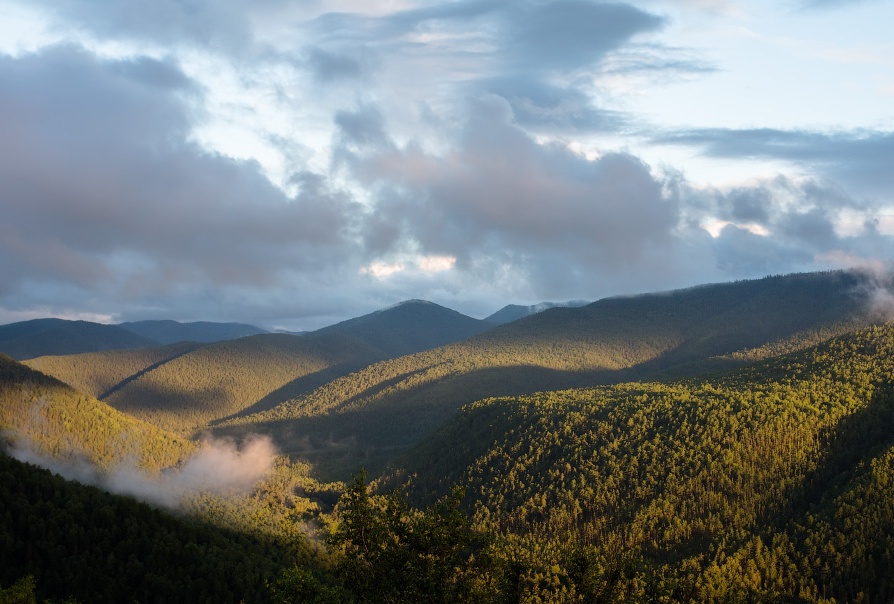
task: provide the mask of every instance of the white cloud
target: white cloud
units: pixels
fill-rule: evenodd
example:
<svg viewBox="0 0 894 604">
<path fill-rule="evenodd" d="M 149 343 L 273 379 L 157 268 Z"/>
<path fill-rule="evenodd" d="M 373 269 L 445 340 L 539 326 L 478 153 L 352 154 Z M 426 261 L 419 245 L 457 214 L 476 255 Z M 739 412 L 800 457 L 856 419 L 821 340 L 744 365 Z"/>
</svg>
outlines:
<svg viewBox="0 0 894 604">
<path fill-rule="evenodd" d="M 425 256 L 419 258 L 417 262 L 419 269 L 426 273 L 437 273 L 450 270 L 454 268 L 456 264 L 456 258 L 452 256 Z"/>
<path fill-rule="evenodd" d="M 890 104 L 884 70 L 891 8 L 885 3 L 839 4 L 836 11 L 795 12 L 765 0 L 748 4 L 726 0 L 514 2 L 330 1 L 193 2 L 132 0 L 122 3 L 36 1 L 11 3 L 0 37 L 0 186 L 0 254 L 0 316 L 21 317 L 44 310 L 57 315 L 140 318 L 216 319 L 311 327 L 411 298 L 425 298 L 466 309 L 484 309 L 523 299 L 587 298 L 816 267 L 824 254 L 880 255 L 892 245 Z"/>
<path fill-rule="evenodd" d="M 373 262 L 366 266 L 360 268 L 360 274 L 368 274 L 380 279 L 384 279 L 396 273 L 403 272 L 406 268 L 404 264 L 400 263 L 391 263 Z"/>
</svg>

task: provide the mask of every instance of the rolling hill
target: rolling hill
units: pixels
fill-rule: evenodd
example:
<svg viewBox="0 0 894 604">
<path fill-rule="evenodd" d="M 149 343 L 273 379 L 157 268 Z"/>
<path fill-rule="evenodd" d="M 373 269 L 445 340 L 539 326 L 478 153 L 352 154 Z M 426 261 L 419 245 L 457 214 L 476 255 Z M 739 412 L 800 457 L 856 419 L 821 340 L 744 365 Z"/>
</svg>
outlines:
<svg viewBox="0 0 894 604">
<path fill-rule="evenodd" d="M 98 352 L 56 356 L 41 356 L 22 362 L 27 366 L 57 378 L 79 391 L 100 399 L 149 370 L 182 355 L 196 350 L 200 345 L 188 342 L 168 346 Z"/>
<path fill-rule="evenodd" d="M 58 319 L 37 319 L 0 326 L 0 352 L 18 360 L 25 360 L 46 355 L 62 355 L 111 350 L 147 347 L 158 345 L 155 341 L 136 334 L 118 326 L 101 324 L 85 321 L 73 321 Z"/>
<path fill-rule="evenodd" d="M 104 400 L 117 409 L 165 428 L 187 435 L 212 421 L 238 414 L 252 408 L 265 408 L 296 393 L 300 393 L 382 358 L 383 354 L 355 338 L 338 334 L 318 336 L 295 336 L 283 334 L 265 334 L 205 345 L 152 367 L 118 385 L 105 396 Z"/>
<path fill-rule="evenodd" d="M 619 572 L 611 584 L 611 571 L 588 589 L 619 594 L 651 584 L 658 593 L 686 587 L 687 601 L 890 601 L 894 564 L 894 509 L 891 505 L 894 463 L 894 324 L 863 329 L 795 353 L 764 361 L 724 376 L 671 383 L 637 383 L 483 400 L 468 406 L 404 458 L 399 479 L 422 501 L 447 494 L 455 483 L 463 486 L 478 521 L 504 537 L 506 548 L 539 542 L 540 567 L 552 573 L 557 584 L 587 589 L 583 577 L 573 577 L 582 549 L 591 563 Z"/>
<path fill-rule="evenodd" d="M 419 441 L 464 404 L 488 397 L 628 381 L 694 375 L 745 363 L 734 354 L 772 344 L 782 348 L 805 347 L 870 321 L 862 278 L 845 272 L 794 275 L 699 287 L 665 293 L 602 300 L 581 308 L 555 308 L 493 329 L 465 341 L 411 355 L 379 362 L 262 412 L 236 417 L 217 428 L 223 433 L 238 434 L 245 430 L 273 433 L 282 448 L 343 472 L 370 464 L 370 455 L 379 456 Z M 339 459 L 333 465 L 325 460 L 330 452 Z"/>
<path fill-rule="evenodd" d="M 396 486 L 429 511 L 415 511 L 396 496 L 371 496 L 360 480 L 333 509 L 335 487 L 308 479 L 309 467 L 280 460 L 277 472 L 247 500 L 208 501 L 203 513 L 223 526 L 266 535 L 271 546 L 299 536 L 304 508 L 337 538 L 313 571 L 286 571 L 292 600 L 375 600 L 376 585 L 357 578 L 386 576 L 388 585 L 421 578 L 443 585 L 445 577 L 461 576 L 486 597 L 461 601 L 622 602 L 890 602 L 894 583 L 894 435 L 894 327 L 868 312 L 869 283 L 859 276 L 836 271 L 706 286 L 652 295 L 606 299 L 581 308 L 555 308 L 441 347 L 391 359 L 371 342 L 391 346 L 375 332 L 354 327 L 304 336 L 266 334 L 225 342 L 31 360 L 107 395 L 125 414 L 7 357 L 0 357 L 0 427 L 23 431 L 51 456 L 74 449 L 105 465 L 126 455 L 142 455 L 143 465 L 157 469 L 193 445 L 129 414 L 186 434 L 202 426 L 224 435 L 269 432 L 287 452 L 314 463 L 317 476 L 346 477 L 357 468 L 368 467 L 383 493 Z M 53 497 L 53 516 L 83 511 L 82 495 L 57 482 L 27 505 L 28 525 L 17 522 L 5 500 L 0 512 L 17 531 L 0 540 L 32 558 L 5 581 L 30 571 L 78 562 L 68 549 L 83 547 L 76 533 L 40 516 L 41 498 Z M 144 586 L 134 565 L 125 579 L 149 599 L 168 590 L 165 570 L 157 585 Z M 283 564 L 263 555 L 257 562 L 269 578 Z M 17 481 L 21 468 L 0 458 L 0 474 Z M 372 551 L 350 540 L 359 531 L 383 546 Z M 120 357 L 121 366 L 104 375 L 99 367 Z M 139 552 L 152 552 L 153 539 L 140 536 Z M 96 566 L 116 561 L 104 548 Z M 25 498 L 6 492 L 2 497 L 21 506 Z M 82 579 L 93 571 L 78 566 L 72 578 Z"/>
<path fill-rule="evenodd" d="M 57 458 L 84 458 L 100 468 L 107 468 L 125 461 L 135 461 L 143 468 L 154 470 L 175 465 L 195 449 L 192 442 L 120 412 L 106 404 L 80 392 L 61 382 L 21 364 L 6 356 L 0 354 L 0 431 L 5 439 L 15 446 L 32 448 L 39 455 Z"/>
<path fill-rule="evenodd" d="M 154 348 L 31 359 L 29 365 L 106 401 L 114 407 L 172 430 L 187 434 L 208 424 L 246 413 L 264 410 L 380 360 L 428 348 L 489 329 L 490 325 L 432 303 L 411 301 L 301 336 L 282 334 L 264 334 L 202 345 L 183 343 Z"/>
</svg>

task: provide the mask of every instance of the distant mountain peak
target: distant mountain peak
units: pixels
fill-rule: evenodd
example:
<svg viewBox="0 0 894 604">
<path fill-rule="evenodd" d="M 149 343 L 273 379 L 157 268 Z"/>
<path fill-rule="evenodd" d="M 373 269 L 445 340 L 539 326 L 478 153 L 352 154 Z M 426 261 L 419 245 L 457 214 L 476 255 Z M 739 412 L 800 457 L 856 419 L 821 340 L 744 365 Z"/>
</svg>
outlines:
<svg viewBox="0 0 894 604">
<path fill-rule="evenodd" d="M 507 305 L 498 311 L 487 317 L 484 320 L 493 324 L 504 324 L 554 308 L 576 308 L 588 305 L 591 302 L 582 300 L 574 300 L 565 302 L 543 302 L 536 304 L 527 306 L 512 304 Z"/>
<path fill-rule="evenodd" d="M 382 312 L 399 308 L 401 307 L 418 305 L 441 306 L 433 302 L 421 299 L 409 299 L 397 303 L 379 310 L 378 312 Z"/>
<path fill-rule="evenodd" d="M 468 338 L 490 329 L 494 325 L 468 316 L 433 302 L 419 299 L 409 299 L 379 310 L 320 329 L 316 333 L 343 333 L 353 335 L 359 338 L 390 356 L 399 356 L 432 348 Z"/>
</svg>

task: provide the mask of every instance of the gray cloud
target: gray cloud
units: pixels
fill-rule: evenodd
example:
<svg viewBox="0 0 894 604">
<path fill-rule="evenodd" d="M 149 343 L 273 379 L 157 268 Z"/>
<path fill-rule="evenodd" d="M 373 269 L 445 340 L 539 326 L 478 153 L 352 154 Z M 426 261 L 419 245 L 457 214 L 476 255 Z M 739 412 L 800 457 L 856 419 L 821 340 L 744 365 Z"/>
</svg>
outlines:
<svg viewBox="0 0 894 604">
<path fill-rule="evenodd" d="M 132 318 L 250 320 L 272 325 L 284 318 L 317 317 L 306 328 L 416 296 L 487 314 L 509 301 L 531 303 L 548 298 L 586 298 L 825 267 L 821 258 L 890 255 L 891 239 L 879 209 L 890 203 L 894 141 L 890 132 L 832 132 L 704 129 L 676 132 L 654 139 L 655 143 L 692 146 L 715 158 L 783 159 L 814 175 L 813 181 L 780 177 L 732 189 L 696 189 L 679 173 L 652 168 L 631 152 L 604 149 L 589 159 L 552 140 L 584 141 L 590 151 L 618 141 L 598 135 L 634 132 L 641 117 L 605 108 L 618 75 L 653 85 L 715 67 L 689 49 L 664 46 L 650 35 L 664 30 L 666 5 L 576 0 L 461 0 L 390 12 L 377 5 L 365 13 L 323 13 L 326 3 L 188 1 L 101 3 L 70 0 L 44 4 L 70 40 L 89 30 L 89 44 L 123 42 L 123 52 L 152 55 L 189 49 L 191 80 L 175 59 L 104 60 L 74 45 L 0 61 L 0 311 L 61 306 Z M 272 170 L 287 183 L 288 194 L 269 182 L 259 165 L 206 152 L 192 138 L 208 125 L 252 132 L 281 154 Z M 418 255 L 457 257 L 456 270 L 438 272 L 419 269 Z M 731 8 L 727 0 L 679 0 L 675 3 L 720 13 Z M 369 268 L 405 266 L 384 279 Z M 701 226 L 729 222 L 715 239 Z M 209 64 L 221 70 L 220 79 L 201 72 Z M 851 226 L 836 230 L 845 213 Z"/>
<path fill-rule="evenodd" d="M 512 106 L 519 124 L 537 131 L 556 133 L 617 130 L 624 125 L 624 115 L 598 107 L 591 97 L 593 75 L 601 71 L 600 62 L 630 43 L 635 36 L 656 31 L 665 25 L 664 19 L 625 3 L 592 2 L 588 0 L 564 0 L 557 2 L 476 0 L 437 4 L 375 17 L 345 13 L 330 13 L 319 16 L 310 26 L 315 35 L 334 47 L 362 46 L 367 50 L 407 62 L 424 61 L 439 66 L 439 92 L 454 84 L 462 95 L 478 95 L 488 92 L 503 96 Z M 667 61 L 674 61 L 676 71 L 694 68 L 695 63 L 661 56 L 679 52 L 655 47 L 648 53 L 644 48 L 612 66 L 613 71 L 653 69 L 671 70 Z M 561 84 L 553 76 L 561 76 Z"/>
<path fill-rule="evenodd" d="M 361 60 L 348 54 L 327 51 L 318 47 L 310 47 L 307 52 L 307 63 L 317 81 L 328 83 L 345 80 L 352 80 L 360 78 L 367 69 Z"/>
<path fill-rule="evenodd" d="M 484 256 L 499 264 L 511 264 L 530 273 L 531 279 L 556 282 L 555 264 L 578 268 L 586 274 L 619 273 L 631 270 L 659 271 L 650 265 L 671 246 L 671 233 L 678 221 L 676 200 L 665 197 L 662 184 L 636 156 L 614 153 L 589 161 L 559 145 L 539 145 L 511 122 L 511 112 L 503 99 L 492 96 L 474 102 L 470 117 L 454 149 L 442 157 L 431 156 L 416 148 L 379 147 L 366 154 L 351 153 L 355 175 L 379 191 L 378 215 L 386 233 L 367 232 L 379 243 L 412 240 L 424 253 L 454 255 L 463 270 L 474 271 Z M 573 271 L 562 271 L 567 281 L 576 281 Z M 401 238 L 394 237 L 395 225 L 400 225 Z"/>
<path fill-rule="evenodd" d="M 711 251 L 721 272 L 728 277 L 734 275 L 740 278 L 753 278 L 775 273 L 795 272 L 812 268 L 814 256 L 812 252 L 778 237 L 764 237 L 733 225 L 727 225 L 711 244 Z"/>
<path fill-rule="evenodd" d="M 342 110 L 335 113 L 334 120 L 343 143 L 355 147 L 370 147 L 374 148 L 391 147 L 391 142 L 386 131 L 384 118 L 382 114 L 375 106 L 368 105 L 353 111 Z"/>
<path fill-rule="evenodd" d="M 812 270 L 828 267 L 825 259 L 844 254 L 866 255 L 890 238 L 873 231 L 871 224 L 853 236 L 838 234 L 835 221 L 842 211 L 865 211 L 864 204 L 821 181 L 794 181 L 783 176 L 728 190 L 692 189 L 681 175 L 657 173 L 634 155 L 610 152 L 589 160 L 559 144 L 539 143 L 518 125 L 510 104 L 493 94 L 471 102 L 468 119 L 443 154 L 433 154 L 412 143 L 402 147 L 387 138 L 387 125 L 373 106 L 339 118 L 341 144 L 336 153 L 353 176 L 375 195 L 376 216 L 365 224 L 366 249 L 381 258 L 405 250 L 457 257 L 457 268 L 470 279 L 485 278 L 499 282 L 501 276 L 523 281 L 538 295 L 593 297 L 619 291 L 642 291 L 657 287 L 675 287 L 700 280 L 759 277 L 769 273 Z M 709 217 L 731 223 L 712 238 L 699 225 Z"/>
<path fill-rule="evenodd" d="M 0 205 L 4 218 L 0 233 L 0 248 L 4 256 L 2 279 L 7 297 L 54 282 L 83 290 L 82 296 L 103 296 L 137 300 L 146 294 L 220 287 L 270 287 L 282 282 L 292 273 L 334 270 L 360 250 L 352 244 L 360 208 L 349 196 L 332 189 L 323 178 L 306 172 L 293 177 L 300 193 L 290 199 L 263 176 L 258 165 L 207 153 L 188 141 L 193 110 L 188 96 L 198 94 L 174 64 L 150 61 L 100 61 L 76 47 L 60 47 L 20 58 L 0 57 L 0 190 Z"/>
<path fill-rule="evenodd" d="M 515 119 L 519 125 L 536 130 L 546 128 L 554 132 L 565 133 L 580 133 L 590 131 L 617 131 L 627 123 L 627 117 L 620 112 L 598 109 L 588 95 L 573 87 L 560 87 L 532 77 L 513 76 L 497 78 L 473 83 L 475 90 L 482 90 L 501 96 L 511 105 Z"/>
<path fill-rule="evenodd" d="M 583 0 L 562 0 L 554 2 L 531 3 L 524 9 L 510 12 L 510 24 L 506 48 L 519 67 L 528 71 L 534 69 L 574 69 L 591 65 L 611 51 L 620 47 L 636 34 L 658 30 L 664 23 L 663 19 L 623 3 L 596 3 Z"/>
<path fill-rule="evenodd" d="M 269 0 L 216 2 L 212 0 L 122 0 L 114 2 L 94 2 L 90 0 L 66 0 L 58 1 L 36 0 L 45 4 L 56 21 L 59 28 L 67 31 L 75 24 L 99 37 L 109 39 L 130 39 L 167 46 L 174 44 L 187 44 L 228 52 L 241 52 L 249 48 L 254 42 L 251 17 L 285 5 L 284 0 Z"/>
<path fill-rule="evenodd" d="M 719 129 L 705 129 L 674 133 L 656 138 L 655 142 L 698 146 L 702 148 L 706 154 L 712 157 L 778 159 L 814 166 L 817 172 L 842 181 L 854 190 L 875 194 L 885 194 L 889 196 L 894 184 L 894 172 L 890 168 L 894 159 L 894 132 L 887 131 L 823 133 L 811 131 L 764 129 L 734 130 Z"/>
<path fill-rule="evenodd" d="M 840 232 L 836 226 L 843 213 L 853 216 L 872 216 L 872 208 L 846 195 L 840 190 L 817 181 L 795 181 L 779 176 L 751 185 L 725 190 L 691 190 L 684 181 L 681 194 L 686 210 L 702 217 L 712 217 L 728 223 L 716 238 L 707 245 L 703 252 L 716 258 L 717 266 L 729 277 L 754 277 L 771 272 L 789 272 L 814 270 L 838 266 L 836 258 L 884 258 L 890 254 L 892 238 L 879 232 L 873 219 L 849 227 L 849 233 Z"/>
<path fill-rule="evenodd" d="M 831 9 L 844 8 L 852 6 L 874 2 L 879 0 L 807 0 L 801 3 L 802 8 L 810 10 L 811 9 Z"/>
<path fill-rule="evenodd" d="M 772 209 L 776 203 L 771 193 L 766 188 L 746 187 L 738 187 L 729 192 L 726 196 L 730 206 L 721 214 L 723 218 L 738 222 L 767 224 L 769 220 Z"/>
</svg>

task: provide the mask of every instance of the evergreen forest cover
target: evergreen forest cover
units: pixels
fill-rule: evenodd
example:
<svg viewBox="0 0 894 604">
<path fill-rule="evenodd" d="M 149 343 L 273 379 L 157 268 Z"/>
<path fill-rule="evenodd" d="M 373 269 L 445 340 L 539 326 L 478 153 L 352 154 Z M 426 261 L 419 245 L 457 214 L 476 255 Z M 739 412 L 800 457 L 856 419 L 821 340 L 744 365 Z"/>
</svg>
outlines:
<svg viewBox="0 0 894 604">
<path fill-rule="evenodd" d="M 311 335 L 255 334 L 224 342 L 190 342 L 45 356 L 19 361 L 0 355 L 0 560 L 0 602 L 713 602 L 886 602 L 894 600 L 894 331 L 890 318 L 892 294 L 864 275 L 830 272 L 775 277 L 552 309 L 493 327 L 415 301 Z"/>
</svg>

